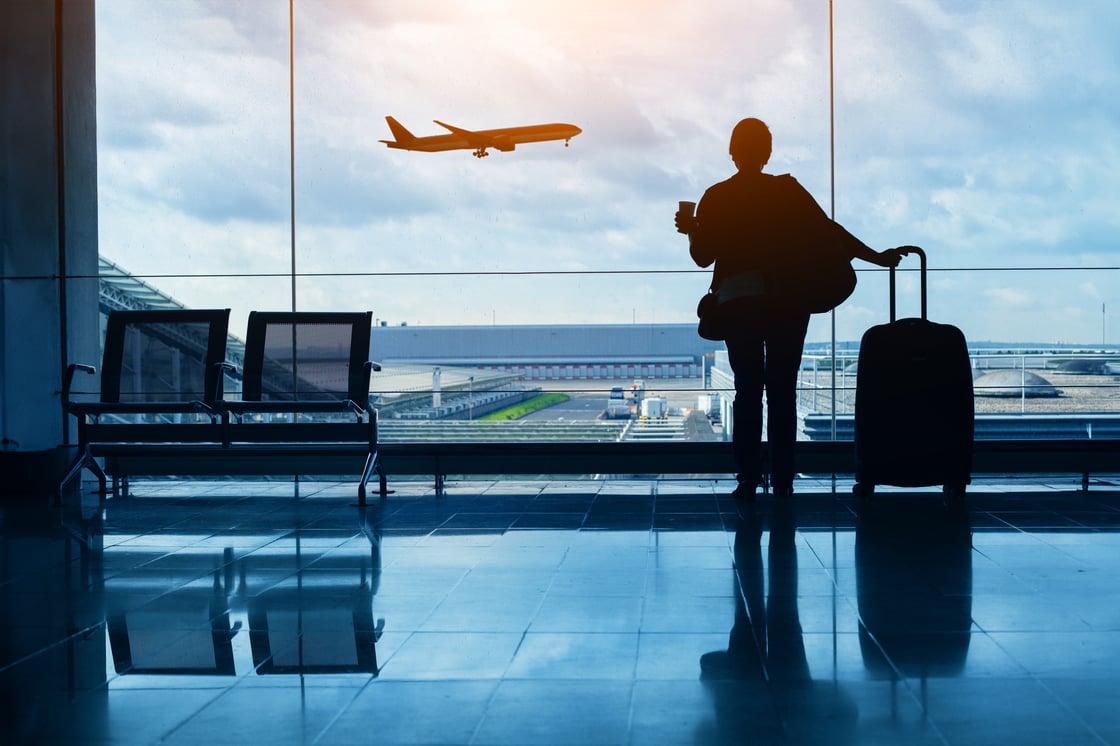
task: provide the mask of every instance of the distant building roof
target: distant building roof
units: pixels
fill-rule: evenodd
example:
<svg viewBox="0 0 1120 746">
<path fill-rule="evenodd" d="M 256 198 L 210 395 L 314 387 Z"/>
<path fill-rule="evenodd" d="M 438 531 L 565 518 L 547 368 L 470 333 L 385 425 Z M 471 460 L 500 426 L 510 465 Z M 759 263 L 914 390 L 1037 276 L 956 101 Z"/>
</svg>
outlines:
<svg viewBox="0 0 1120 746">
<path fill-rule="evenodd" d="M 103 256 L 99 256 L 99 301 L 102 312 L 117 310 L 165 310 L 184 309 L 186 306 L 165 293 L 134 276 Z"/>
<path fill-rule="evenodd" d="M 1032 372 L 1012 369 L 1001 369 L 988 372 L 975 379 L 973 384 L 975 396 L 1008 397 L 1058 397 L 1061 392 L 1046 379 Z"/>
<path fill-rule="evenodd" d="M 643 363 L 699 363 L 704 356 L 721 345 L 698 337 L 695 324 L 626 324 L 605 325 L 406 326 L 376 326 L 372 333 L 372 355 L 381 361 L 455 365 L 535 365 Z"/>
</svg>

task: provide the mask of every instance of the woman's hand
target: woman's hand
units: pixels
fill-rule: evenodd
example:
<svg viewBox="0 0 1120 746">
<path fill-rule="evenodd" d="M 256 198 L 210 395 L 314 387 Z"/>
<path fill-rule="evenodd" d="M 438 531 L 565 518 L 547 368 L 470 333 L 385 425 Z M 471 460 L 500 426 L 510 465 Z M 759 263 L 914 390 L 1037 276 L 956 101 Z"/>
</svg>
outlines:
<svg viewBox="0 0 1120 746">
<path fill-rule="evenodd" d="M 887 268 L 897 267 L 901 260 L 903 252 L 898 249 L 889 249 L 877 253 L 873 262 L 879 266 Z"/>
<path fill-rule="evenodd" d="M 675 224 L 678 232 L 687 235 L 689 235 L 696 230 L 697 222 L 694 216 L 684 211 L 679 210 L 675 215 Z"/>
</svg>

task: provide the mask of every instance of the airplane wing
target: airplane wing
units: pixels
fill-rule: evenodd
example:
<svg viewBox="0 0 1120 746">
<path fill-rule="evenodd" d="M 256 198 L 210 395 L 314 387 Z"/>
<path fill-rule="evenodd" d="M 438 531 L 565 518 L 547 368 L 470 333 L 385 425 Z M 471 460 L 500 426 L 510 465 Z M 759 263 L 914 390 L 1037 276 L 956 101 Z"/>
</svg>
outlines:
<svg viewBox="0 0 1120 746">
<path fill-rule="evenodd" d="M 515 145 L 506 134 L 498 134 L 505 131 L 473 131 L 453 126 L 438 120 L 432 121 L 450 131 L 454 136 L 465 139 L 471 148 L 474 148 L 476 157 L 483 157 L 487 155 L 486 149 L 491 147 L 504 152 L 514 151 Z"/>
<path fill-rule="evenodd" d="M 438 120 L 432 120 L 437 124 L 443 127 L 456 135 L 468 137 L 476 135 L 475 131 L 468 130 L 450 125 Z"/>
</svg>

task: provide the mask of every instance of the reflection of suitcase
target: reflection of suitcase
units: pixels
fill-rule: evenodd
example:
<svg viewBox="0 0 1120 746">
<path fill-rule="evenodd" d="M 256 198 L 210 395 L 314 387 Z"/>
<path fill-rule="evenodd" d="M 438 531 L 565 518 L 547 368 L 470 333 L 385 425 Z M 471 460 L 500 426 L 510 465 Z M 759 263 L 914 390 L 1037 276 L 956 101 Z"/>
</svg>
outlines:
<svg viewBox="0 0 1120 746">
<path fill-rule="evenodd" d="M 920 679 L 958 676 L 964 668 L 970 644 L 972 620 L 972 543 L 968 509 L 961 500 L 942 505 L 929 500 L 916 499 L 904 501 L 880 501 L 866 504 L 858 511 L 855 535 L 855 562 L 859 619 L 859 643 L 865 667 L 878 678 L 902 677 Z"/>
<path fill-rule="evenodd" d="M 971 473 L 974 412 L 971 368 L 965 338 L 957 327 L 928 321 L 926 298 L 926 254 L 918 247 L 903 247 L 903 254 L 917 253 L 921 261 L 921 317 L 895 320 L 895 269 L 890 272 L 890 323 L 871 327 L 863 336 L 859 352 L 855 408 L 856 494 L 872 495 L 876 484 L 904 486 L 943 485 L 946 495 L 962 497 Z"/>
</svg>

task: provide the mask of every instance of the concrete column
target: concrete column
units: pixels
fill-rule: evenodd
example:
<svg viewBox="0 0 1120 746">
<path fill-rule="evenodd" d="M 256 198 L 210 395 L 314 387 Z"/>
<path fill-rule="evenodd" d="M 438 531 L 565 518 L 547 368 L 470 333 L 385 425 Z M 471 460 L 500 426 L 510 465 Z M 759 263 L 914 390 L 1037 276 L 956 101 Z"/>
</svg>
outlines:
<svg viewBox="0 0 1120 746">
<path fill-rule="evenodd" d="M 48 488 L 66 462 L 75 427 L 61 412 L 60 393 L 63 372 L 69 362 L 99 363 L 95 52 L 94 0 L 6 0 L 0 7 L 0 470 L 0 492 L 29 493 Z M 96 390 L 95 381 L 80 382 Z"/>
</svg>

